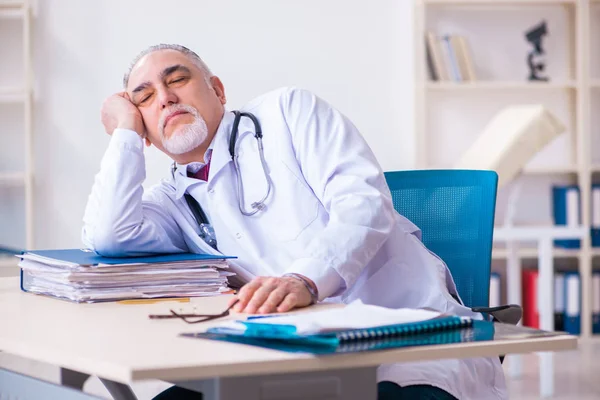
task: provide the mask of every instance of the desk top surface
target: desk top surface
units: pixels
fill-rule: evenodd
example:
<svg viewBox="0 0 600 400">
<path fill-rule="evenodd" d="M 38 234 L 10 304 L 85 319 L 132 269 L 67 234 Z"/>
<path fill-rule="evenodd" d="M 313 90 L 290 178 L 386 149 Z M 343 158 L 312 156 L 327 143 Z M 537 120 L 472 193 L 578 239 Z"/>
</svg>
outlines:
<svg viewBox="0 0 600 400">
<path fill-rule="evenodd" d="M 154 313 L 168 313 L 169 309 L 200 312 L 205 313 L 219 313 L 225 309 L 229 296 L 192 299 L 190 303 L 162 302 L 151 304 L 131 304 L 111 303 L 77 304 L 19 291 L 19 278 L 0 278 L 0 351 L 125 383 L 147 379 L 172 381 L 243 375 L 310 371 L 341 368 L 374 366 L 385 363 L 451 358 L 463 358 L 538 351 L 557 351 L 577 348 L 577 337 L 564 335 L 534 338 L 512 332 L 510 339 L 481 342 L 417 347 L 380 351 L 323 356 L 319 357 L 308 354 L 289 353 L 230 343 L 181 337 L 179 333 L 203 331 L 211 322 L 189 325 L 179 320 L 149 320 L 148 315 Z M 319 305 L 313 307 L 326 307 L 334 305 Z M 239 314 L 227 318 L 240 318 Z"/>
</svg>

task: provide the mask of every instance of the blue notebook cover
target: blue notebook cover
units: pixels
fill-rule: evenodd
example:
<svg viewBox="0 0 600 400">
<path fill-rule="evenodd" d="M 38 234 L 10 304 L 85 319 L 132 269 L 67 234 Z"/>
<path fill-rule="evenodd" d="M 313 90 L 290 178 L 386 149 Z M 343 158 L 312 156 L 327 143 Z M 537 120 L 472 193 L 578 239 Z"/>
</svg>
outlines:
<svg viewBox="0 0 600 400">
<path fill-rule="evenodd" d="M 38 250 L 25 252 L 25 254 L 32 254 L 41 256 L 52 259 L 69 262 L 84 266 L 92 266 L 100 264 L 107 264 L 111 265 L 120 264 L 147 263 L 159 263 L 185 261 L 204 260 L 220 260 L 224 259 L 235 258 L 230 256 L 205 254 L 186 253 L 163 254 L 127 257 L 104 257 L 90 250 L 84 249 L 54 249 L 52 250 Z"/>
<path fill-rule="evenodd" d="M 413 326 L 392 332 L 387 328 L 370 329 L 371 335 L 359 335 L 351 331 L 325 335 L 313 335 L 309 337 L 263 337 L 231 334 L 210 330 L 206 332 L 180 334 L 184 337 L 215 340 L 260 347 L 287 352 L 317 354 L 321 355 L 382 350 L 395 348 L 458 343 L 493 340 L 495 331 L 493 323 L 489 321 L 473 320 L 466 326 L 459 326 L 442 324 L 435 328 L 431 326 L 427 329 L 423 329 L 424 323 L 409 324 Z M 324 340 L 316 340 L 318 336 Z M 340 337 L 340 333 L 345 334 Z"/>
</svg>

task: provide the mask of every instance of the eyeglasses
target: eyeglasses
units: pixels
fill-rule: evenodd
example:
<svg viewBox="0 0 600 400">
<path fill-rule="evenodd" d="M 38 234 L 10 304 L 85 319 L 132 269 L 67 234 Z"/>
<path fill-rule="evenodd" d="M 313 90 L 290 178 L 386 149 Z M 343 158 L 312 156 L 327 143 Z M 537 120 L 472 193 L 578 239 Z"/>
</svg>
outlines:
<svg viewBox="0 0 600 400">
<path fill-rule="evenodd" d="M 208 321 L 228 316 L 230 314 L 230 310 L 237 304 L 238 300 L 237 300 L 229 306 L 226 310 L 219 314 L 215 314 L 211 315 L 203 314 L 190 313 L 186 314 L 182 313 L 178 313 L 171 309 L 170 312 L 172 314 L 150 314 L 149 317 L 151 319 L 171 319 L 180 318 L 185 322 L 189 324 L 194 324 Z"/>
</svg>

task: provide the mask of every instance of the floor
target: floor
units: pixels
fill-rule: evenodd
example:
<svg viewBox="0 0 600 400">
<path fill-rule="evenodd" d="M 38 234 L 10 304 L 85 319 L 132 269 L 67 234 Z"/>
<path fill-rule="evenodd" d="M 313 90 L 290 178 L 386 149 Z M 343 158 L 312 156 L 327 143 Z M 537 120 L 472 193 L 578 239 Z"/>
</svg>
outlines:
<svg viewBox="0 0 600 400">
<path fill-rule="evenodd" d="M 560 400 L 596 400 L 600 399 L 600 337 L 589 340 L 581 340 L 578 350 L 566 352 L 555 353 L 555 395 L 547 399 Z M 518 378 L 511 378 L 510 373 L 511 356 L 507 357 L 504 364 L 506 372 L 508 386 L 511 400 L 528 400 L 539 399 L 538 357 L 534 354 L 522 355 L 523 374 Z M 11 369 L 27 373 L 40 378 L 54 382 L 58 382 L 59 376 L 58 369 L 52 366 L 28 361 L 5 354 L 0 353 L 0 367 L 9 365 Z M 140 400 L 150 399 L 170 385 L 162 382 L 152 381 L 133 385 L 134 391 Z M 92 378 L 87 381 L 84 388 L 86 392 L 90 393 L 109 399 L 109 394 L 98 379 Z"/>
<path fill-rule="evenodd" d="M 554 353 L 555 383 L 555 395 L 548 399 L 563 400 L 596 400 L 600 399 L 600 337 L 589 340 L 581 340 L 578 349 L 574 351 Z M 510 355 L 505 361 L 505 368 L 510 396 L 511 400 L 528 400 L 539 399 L 539 369 L 538 357 L 533 354 L 523 356 L 523 372 L 521 377 L 513 379 L 510 375 Z"/>
</svg>

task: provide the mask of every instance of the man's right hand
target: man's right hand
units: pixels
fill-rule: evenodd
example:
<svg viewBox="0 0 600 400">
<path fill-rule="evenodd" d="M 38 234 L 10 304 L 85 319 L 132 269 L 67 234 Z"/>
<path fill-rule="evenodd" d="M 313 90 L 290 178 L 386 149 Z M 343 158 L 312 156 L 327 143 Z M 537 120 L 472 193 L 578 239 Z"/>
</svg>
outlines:
<svg viewBox="0 0 600 400">
<path fill-rule="evenodd" d="M 101 119 L 107 133 L 111 135 L 115 129 L 119 128 L 132 130 L 138 133 L 141 137 L 145 138 L 146 134 L 142 116 L 139 110 L 130 100 L 127 92 L 121 92 L 112 95 L 105 100 L 101 109 Z"/>
</svg>

